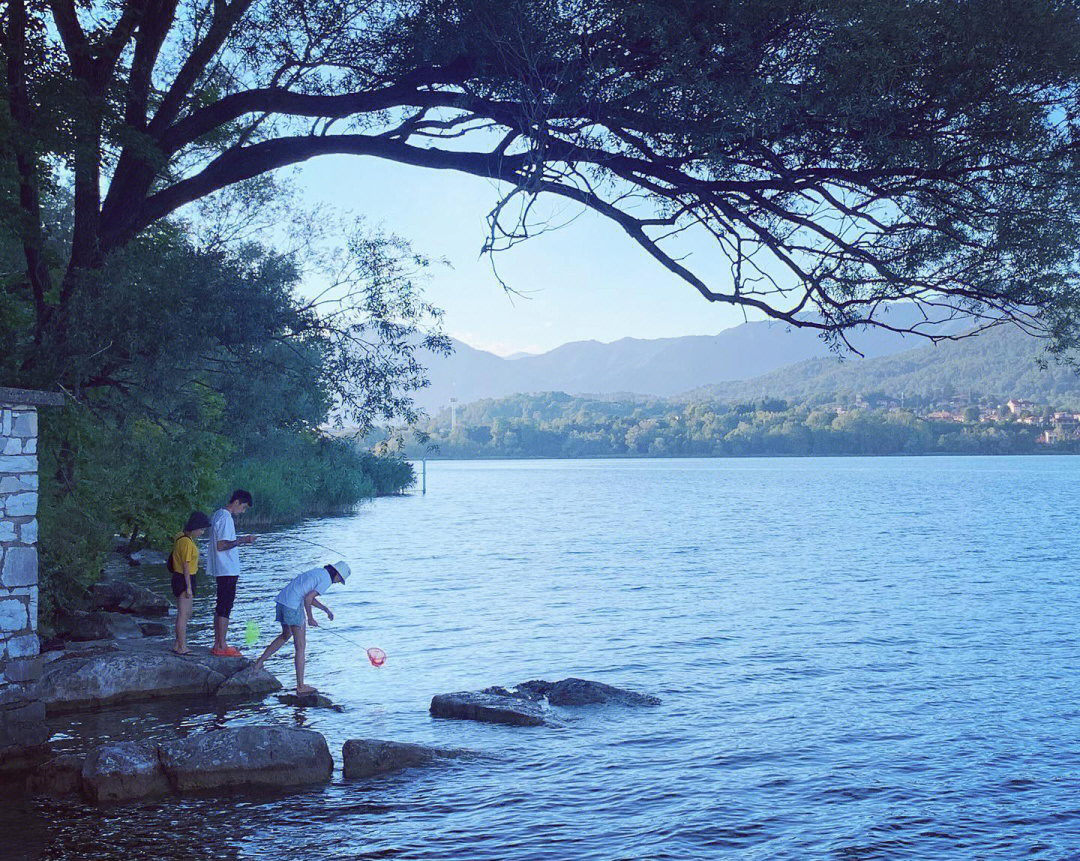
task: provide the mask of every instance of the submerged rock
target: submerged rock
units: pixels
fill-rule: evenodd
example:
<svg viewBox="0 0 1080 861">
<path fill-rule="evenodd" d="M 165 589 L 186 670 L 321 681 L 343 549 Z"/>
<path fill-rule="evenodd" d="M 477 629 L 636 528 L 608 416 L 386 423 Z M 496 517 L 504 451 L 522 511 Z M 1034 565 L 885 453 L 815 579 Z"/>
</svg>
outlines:
<svg viewBox="0 0 1080 861">
<path fill-rule="evenodd" d="M 81 774 L 84 762 L 84 757 L 72 754 L 66 754 L 53 757 L 41 764 L 28 780 L 28 790 L 33 794 L 60 796 L 77 793 L 81 790 Z"/>
<path fill-rule="evenodd" d="M 317 692 L 304 694 L 289 693 L 278 695 L 277 699 L 282 703 L 290 706 L 320 708 L 341 712 L 345 711 L 344 707 L 334 703 L 326 696 Z"/>
<path fill-rule="evenodd" d="M 574 678 L 567 678 L 550 685 L 545 693 L 551 706 L 576 706 L 611 703 L 629 706 L 648 706 L 657 705 L 661 702 L 657 697 L 615 687 L 599 682 Z"/>
<path fill-rule="evenodd" d="M 535 726 L 544 724 L 543 711 L 537 703 L 518 697 L 482 692 L 459 692 L 447 694 L 437 695 L 431 701 L 430 712 L 433 716 L 454 719 L 461 719 L 521 726 Z"/>
<path fill-rule="evenodd" d="M 96 583 L 89 588 L 89 595 L 93 609 L 114 612 L 121 612 L 144 616 L 163 616 L 167 614 L 170 606 L 166 600 L 150 590 L 121 579 L 110 579 Z"/>
<path fill-rule="evenodd" d="M 91 750 L 83 764 L 81 772 L 81 784 L 84 796 L 93 803 L 98 803 L 157 797 L 168 794 L 171 790 L 154 745 L 132 742 L 116 742 L 97 746 Z"/>
<path fill-rule="evenodd" d="M 440 760 L 460 757 L 472 753 L 464 750 L 435 748 L 417 744 L 371 739 L 350 739 L 345 742 L 342 752 L 343 762 L 343 774 L 346 779 L 364 778 L 412 767 L 424 766 Z"/>
<path fill-rule="evenodd" d="M 289 787 L 326 782 L 331 778 L 333 762 L 324 737 L 315 731 L 289 728 L 245 726 L 217 730 L 160 745 L 158 751 L 161 763 L 171 785 L 179 792 L 208 790 L 226 787 Z"/>
</svg>

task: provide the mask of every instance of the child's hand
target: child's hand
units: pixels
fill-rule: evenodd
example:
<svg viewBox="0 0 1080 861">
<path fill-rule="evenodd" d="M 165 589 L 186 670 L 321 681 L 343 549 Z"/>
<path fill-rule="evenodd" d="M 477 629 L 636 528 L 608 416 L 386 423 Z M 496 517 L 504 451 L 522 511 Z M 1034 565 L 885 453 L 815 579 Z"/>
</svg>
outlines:
<svg viewBox="0 0 1080 861">
<path fill-rule="evenodd" d="M 334 615 L 332 611 L 328 608 L 327 607 L 325 611 L 329 621 L 333 621 L 334 619 Z"/>
<path fill-rule="evenodd" d="M 239 543 L 250 545 L 256 541 L 256 535 L 252 534 L 243 536 L 239 539 Z"/>
<path fill-rule="evenodd" d="M 318 623 L 313 615 L 308 615 L 308 623 L 310 627 L 319 627 Z"/>
<path fill-rule="evenodd" d="M 190 599 L 193 599 L 193 594 L 190 590 L 186 590 L 188 591 L 185 591 L 183 597 Z"/>
</svg>

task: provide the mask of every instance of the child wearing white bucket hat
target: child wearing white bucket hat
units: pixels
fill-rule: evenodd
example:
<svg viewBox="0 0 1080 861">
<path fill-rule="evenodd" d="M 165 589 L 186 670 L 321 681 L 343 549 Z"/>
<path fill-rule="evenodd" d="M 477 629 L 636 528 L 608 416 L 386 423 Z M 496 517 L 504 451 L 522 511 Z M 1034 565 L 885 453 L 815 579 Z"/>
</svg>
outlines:
<svg viewBox="0 0 1080 861">
<path fill-rule="evenodd" d="M 333 612 L 317 599 L 320 595 L 324 595 L 333 583 L 344 584 L 351 572 L 349 565 L 343 561 L 305 571 L 296 577 L 277 594 L 275 601 L 275 617 L 283 629 L 255 662 L 256 668 L 261 669 L 267 659 L 292 637 L 295 644 L 295 664 L 298 694 L 314 693 L 316 688 L 304 684 L 306 637 L 306 626 L 319 627 L 313 615 L 313 607 L 322 610 L 331 622 L 334 618 Z"/>
</svg>

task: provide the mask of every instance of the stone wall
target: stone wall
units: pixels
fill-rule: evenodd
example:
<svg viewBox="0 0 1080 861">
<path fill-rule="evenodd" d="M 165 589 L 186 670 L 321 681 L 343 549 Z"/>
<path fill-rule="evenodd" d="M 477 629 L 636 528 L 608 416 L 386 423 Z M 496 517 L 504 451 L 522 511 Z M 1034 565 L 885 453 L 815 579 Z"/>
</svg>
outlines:
<svg viewBox="0 0 1080 861">
<path fill-rule="evenodd" d="M 0 649 L 0 684 L 28 681 L 27 675 L 36 675 L 34 658 L 38 655 L 37 620 L 38 589 L 37 524 L 38 487 L 37 464 L 37 409 L 34 405 L 0 402 Z"/>
<path fill-rule="evenodd" d="M 37 471 L 38 406 L 60 406 L 64 402 L 59 394 L 0 388 L 0 691 L 6 685 L 32 682 L 40 673 L 38 633 L 38 526 L 37 517 L 39 482 Z"/>
</svg>

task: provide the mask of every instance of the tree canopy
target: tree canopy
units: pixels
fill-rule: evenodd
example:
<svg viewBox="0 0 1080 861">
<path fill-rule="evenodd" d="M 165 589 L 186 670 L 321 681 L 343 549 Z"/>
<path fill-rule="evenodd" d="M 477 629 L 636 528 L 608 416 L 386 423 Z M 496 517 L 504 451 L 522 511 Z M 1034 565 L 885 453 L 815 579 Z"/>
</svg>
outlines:
<svg viewBox="0 0 1080 861">
<path fill-rule="evenodd" d="M 32 295 L 37 338 L 65 341 L 68 308 L 85 285 L 82 276 L 179 208 L 275 170 L 319 155 L 351 153 L 498 180 L 485 249 L 497 253 L 549 226 L 535 200 L 550 195 L 599 213 L 704 296 L 838 336 L 857 323 L 891 326 L 885 309 L 891 300 L 916 301 L 927 320 L 904 326 L 933 337 L 932 322 L 964 312 L 988 324 L 1007 318 L 1065 348 L 1077 341 L 1077 83 L 1080 78 L 1080 17 L 1076 3 L 1056 0 L 918 0 L 176 0 L 7 0 L 2 17 L 6 216 L 18 229 L 25 263 L 9 287 Z M 71 242 L 57 252 L 41 199 L 48 185 L 67 180 L 74 186 Z M 688 236 L 706 237 L 728 265 L 699 265 L 685 255 Z"/>
</svg>

